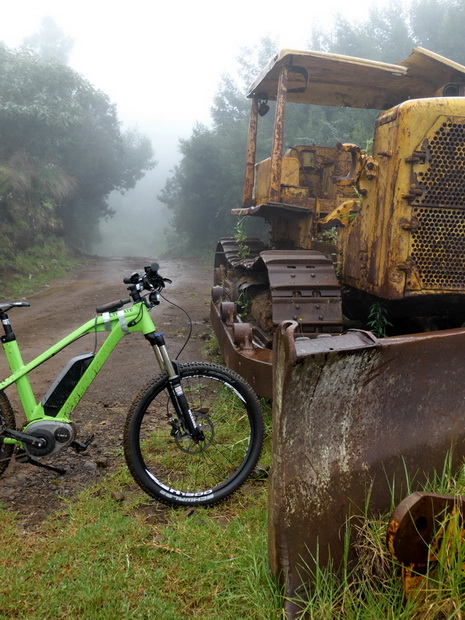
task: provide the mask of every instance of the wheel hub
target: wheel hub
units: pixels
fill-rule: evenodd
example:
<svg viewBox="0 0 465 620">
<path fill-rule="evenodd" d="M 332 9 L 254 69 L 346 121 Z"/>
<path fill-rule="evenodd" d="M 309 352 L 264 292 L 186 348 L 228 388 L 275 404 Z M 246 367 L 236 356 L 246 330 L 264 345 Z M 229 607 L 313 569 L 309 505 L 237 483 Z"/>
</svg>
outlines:
<svg viewBox="0 0 465 620">
<path fill-rule="evenodd" d="M 204 439 L 200 441 L 194 440 L 192 436 L 187 433 L 183 433 L 178 427 L 178 432 L 173 433 L 176 444 L 181 451 L 192 454 L 195 453 L 200 453 L 204 451 L 213 443 L 214 435 L 214 427 L 212 422 L 208 415 L 203 413 L 194 413 L 196 421 L 203 433 Z"/>
</svg>

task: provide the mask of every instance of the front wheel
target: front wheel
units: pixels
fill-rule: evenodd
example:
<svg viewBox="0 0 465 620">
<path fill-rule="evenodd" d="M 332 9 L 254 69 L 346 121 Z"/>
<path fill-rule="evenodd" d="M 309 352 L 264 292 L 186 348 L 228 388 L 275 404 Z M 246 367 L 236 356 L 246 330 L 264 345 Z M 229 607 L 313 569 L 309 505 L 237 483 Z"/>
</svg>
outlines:
<svg viewBox="0 0 465 620">
<path fill-rule="evenodd" d="M 192 363 L 179 366 L 182 387 L 197 424 L 201 425 L 204 437 L 203 441 L 194 441 L 184 428 L 173 407 L 168 390 L 168 377 L 164 372 L 134 401 L 127 418 L 124 431 L 124 451 L 129 470 L 140 487 L 150 495 L 165 503 L 178 506 L 209 505 L 220 502 L 240 487 L 250 475 L 260 456 L 263 440 L 263 423 L 261 409 L 257 398 L 250 387 L 238 374 L 216 364 Z"/>
</svg>

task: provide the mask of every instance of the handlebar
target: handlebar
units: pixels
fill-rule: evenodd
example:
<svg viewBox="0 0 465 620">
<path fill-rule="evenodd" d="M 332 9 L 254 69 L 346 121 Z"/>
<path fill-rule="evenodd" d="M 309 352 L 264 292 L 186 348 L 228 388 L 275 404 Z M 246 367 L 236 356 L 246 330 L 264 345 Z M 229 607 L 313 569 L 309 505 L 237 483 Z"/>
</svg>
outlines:
<svg viewBox="0 0 465 620">
<path fill-rule="evenodd" d="M 124 277 L 123 282 L 131 285 L 128 289 L 133 300 L 138 302 L 140 299 L 140 292 L 143 290 L 147 290 L 151 292 L 151 301 L 156 303 L 155 295 L 152 300 L 152 295 L 161 291 L 165 287 L 165 283 L 171 283 L 171 280 L 163 277 L 158 273 L 159 267 L 158 263 L 155 262 L 150 265 L 145 267 L 143 276 L 136 272 L 135 272 L 129 277 Z"/>
<path fill-rule="evenodd" d="M 149 300 L 152 305 L 157 305 L 159 302 L 159 292 L 165 287 L 165 283 L 172 283 L 172 279 L 164 278 L 158 273 L 159 267 L 158 263 L 153 263 L 143 269 L 145 273 L 141 275 L 135 271 L 130 277 L 123 278 L 123 282 L 130 285 L 127 289 L 134 303 L 143 301 L 141 294 L 143 290 L 149 291 Z M 131 301 L 131 299 L 121 299 L 97 308 L 96 311 L 99 315 L 105 312 L 114 312 L 122 307 Z M 3 309 L 0 306 L 0 311 Z"/>
</svg>

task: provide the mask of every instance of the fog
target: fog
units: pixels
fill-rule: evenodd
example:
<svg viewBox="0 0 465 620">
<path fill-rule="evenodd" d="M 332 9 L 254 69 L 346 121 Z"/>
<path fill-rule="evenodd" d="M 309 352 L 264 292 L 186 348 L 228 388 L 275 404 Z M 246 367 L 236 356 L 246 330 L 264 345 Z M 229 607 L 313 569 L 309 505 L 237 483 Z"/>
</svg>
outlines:
<svg viewBox="0 0 465 620">
<path fill-rule="evenodd" d="M 163 204 L 158 201 L 156 197 L 164 184 L 165 179 L 162 179 L 158 173 L 151 171 L 138 184 L 135 189 L 128 191 L 125 195 L 115 192 L 109 197 L 109 204 L 114 213 L 112 217 L 100 222 L 101 241 L 92 247 L 92 253 L 102 256 L 127 256 L 144 257 L 148 259 L 162 255 L 170 248 L 166 238 L 166 232 L 169 227 L 169 213 Z"/>
<path fill-rule="evenodd" d="M 92 252 L 101 256 L 139 256 L 149 259 L 157 257 L 170 250 L 167 234 L 171 214 L 164 204 L 159 201 L 158 197 L 179 158 L 177 140 L 172 139 L 176 132 L 176 128 L 167 133 L 166 128 L 159 128 L 155 125 L 148 124 L 144 127 L 139 129 L 150 138 L 154 147 L 157 165 L 138 182 L 135 188 L 123 194 L 114 191 L 110 196 L 109 204 L 114 213 L 112 217 L 102 221 L 100 225 L 101 241 L 93 246 Z M 185 130 L 186 138 L 191 130 Z"/>
<path fill-rule="evenodd" d="M 333 0 L 318 4 L 303 0 L 295 0 L 287 16 L 274 5 L 264 6 L 244 0 L 237 0 L 230 8 L 214 0 L 179 0 L 175 3 L 154 3 L 150 0 L 135 0 L 129 4 L 120 4 L 107 0 L 75 2 L 59 0 L 17 0 L 4 6 L 0 23 L 0 39 L 10 48 L 17 48 L 26 38 L 39 31 L 44 17 L 50 17 L 74 43 L 68 63 L 95 87 L 105 92 L 116 105 L 123 129 L 135 127 L 142 133 L 150 137 L 158 164 L 134 189 L 123 196 L 114 194 L 109 199 L 116 216 L 101 224 L 102 240 L 92 250 L 99 254 L 127 254 L 147 256 L 164 252 L 167 245 L 163 235 L 170 217 L 157 198 L 173 168 L 179 162 L 178 144 L 180 137 L 188 138 L 196 122 L 210 124 L 209 111 L 223 74 L 233 72 L 243 47 L 257 45 L 264 36 L 276 40 L 280 48 L 305 49 L 311 31 L 316 28 L 330 28 L 337 13 L 351 20 L 366 17 L 373 0 L 359 0 L 355 3 Z M 387 4 L 390 0 L 380 0 L 378 7 Z"/>
</svg>

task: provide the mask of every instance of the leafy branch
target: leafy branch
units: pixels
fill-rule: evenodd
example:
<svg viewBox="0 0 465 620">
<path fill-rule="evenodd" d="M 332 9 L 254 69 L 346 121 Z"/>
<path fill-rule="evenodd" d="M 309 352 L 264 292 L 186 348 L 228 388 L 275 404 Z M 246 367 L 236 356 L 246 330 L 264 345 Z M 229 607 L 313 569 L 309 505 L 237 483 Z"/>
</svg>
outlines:
<svg viewBox="0 0 465 620">
<path fill-rule="evenodd" d="M 367 324 L 369 328 L 374 334 L 377 338 L 385 338 L 387 335 L 387 328 L 393 325 L 388 319 L 387 316 L 388 313 L 385 307 L 379 301 L 375 301 L 371 306 L 368 317 L 368 321 Z"/>
<path fill-rule="evenodd" d="M 248 257 L 250 253 L 249 247 L 245 242 L 247 238 L 247 235 L 245 231 L 245 216 L 240 218 L 239 218 L 234 228 L 234 239 L 239 246 L 238 257 L 242 259 Z"/>
</svg>

